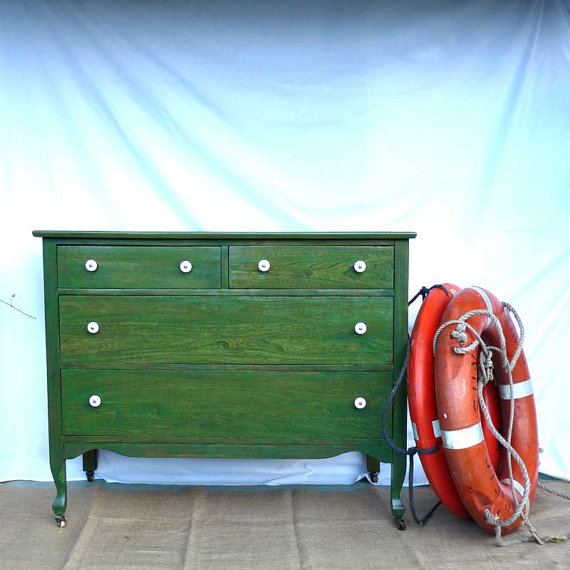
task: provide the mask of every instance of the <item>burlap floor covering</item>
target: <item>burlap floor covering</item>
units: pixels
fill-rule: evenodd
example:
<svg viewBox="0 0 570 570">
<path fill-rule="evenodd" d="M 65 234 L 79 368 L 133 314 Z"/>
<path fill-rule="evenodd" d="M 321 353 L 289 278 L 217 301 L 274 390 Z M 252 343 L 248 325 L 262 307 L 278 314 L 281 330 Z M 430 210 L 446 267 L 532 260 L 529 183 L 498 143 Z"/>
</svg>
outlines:
<svg viewBox="0 0 570 570">
<path fill-rule="evenodd" d="M 255 488 L 251 489 L 183 488 L 110 485 L 97 482 L 93 484 L 70 484 L 67 528 L 58 529 L 53 520 L 50 507 L 55 492 L 51 485 L 0 484 L 0 569 L 162 569 L 315 570 L 389 568 L 485 569 L 492 568 L 570 568 L 570 543 L 539 545 L 531 543 L 504 548 L 496 547 L 493 536 L 485 533 L 471 521 L 458 519 L 441 506 L 425 529 L 416 526 L 407 513 L 408 530 L 397 531 L 389 513 L 389 488 L 359 484 L 345 488 Z M 531 519 L 544 535 L 570 532 L 570 501 L 557 498 L 538 489 Z M 435 501 L 431 490 L 425 487 L 416 490 L 418 509 L 423 512 Z M 550 480 L 549 486 L 570 494 L 570 483 Z M 527 536 L 525 530 L 513 536 Z"/>
</svg>

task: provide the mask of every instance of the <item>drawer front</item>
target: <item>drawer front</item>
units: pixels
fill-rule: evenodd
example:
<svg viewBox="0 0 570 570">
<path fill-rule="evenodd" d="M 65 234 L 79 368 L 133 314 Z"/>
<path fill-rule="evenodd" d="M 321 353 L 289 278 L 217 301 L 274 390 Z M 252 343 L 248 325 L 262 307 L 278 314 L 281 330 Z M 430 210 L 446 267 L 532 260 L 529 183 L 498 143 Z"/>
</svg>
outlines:
<svg viewBox="0 0 570 570">
<path fill-rule="evenodd" d="M 390 375 L 382 372 L 312 372 L 246 371 L 242 372 L 149 370 L 80 370 L 68 369 L 62 371 L 62 406 L 64 435 L 130 436 L 150 440 L 162 437 L 187 437 L 205 441 L 217 437 L 236 442 L 240 439 L 257 439 L 283 441 L 379 438 L 382 406 L 390 391 Z M 360 409 L 355 406 L 356 398 L 365 398 L 366 406 Z M 93 407 L 88 403 L 93 396 L 99 397 L 92 402 L 98 407 Z"/>
<path fill-rule="evenodd" d="M 181 246 L 58 246 L 58 286 L 64 288 L 161 288 L 172 289 L 219 288 L 221 284 L 221 247 Z"/>
<path fill-rule="evenodd" d="M 93 296 L 70 295 L 60 297 L 60 351 L 62 366 L 88 366 L 104 368 L 121 365 L 182 364 L 188 363 L 287 364 L 351 364 L 378 365 L 393 364 L 393 299 L 389 297 L 328 297 L 164 296 Z M 355 329 L 357 323 L 365 323 L 365 330 L 360 324 L 359 335 Z"/>
<path fill-rule="evenodd" d="M 392 289 L 394 285 L 394 252 L 392 246 L 231 246 L 229 250 L 229 283 L 231 288 L 334 289 Z M 269 262 L 269 268 L 263 261 Z"/>
</svg>

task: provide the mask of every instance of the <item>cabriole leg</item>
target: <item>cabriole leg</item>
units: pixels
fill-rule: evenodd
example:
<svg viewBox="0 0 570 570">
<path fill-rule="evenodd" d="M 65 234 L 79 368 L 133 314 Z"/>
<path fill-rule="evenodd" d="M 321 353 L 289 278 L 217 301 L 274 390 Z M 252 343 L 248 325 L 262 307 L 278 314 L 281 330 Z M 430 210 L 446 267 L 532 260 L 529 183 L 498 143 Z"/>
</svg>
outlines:
<svg viewBox="0 0 570 570">
<path fill-rule="evenodd" d="M 56 454 L 52 452 L 51 454 L 50 461 L 51 470 L 56 488 L 56 497 L 53 503 L 52 508 L 55 515 L 55 519 L 59 527 L 64 527 L 66 523 L 65 514 L 67 503 L 66 469 L 66 463 L 61 454 Z"/>
<path fill-rule="evenodd" d="M 396 525 L 399 530 L 405 530 L 406 526 L 403 517 L 405 510 L 405 508 L 401 499 L 401 492 L 405 476 L 406 468 L 406 456 L 393 452 L 393 456 L 391 482 L 391 502 L 392 512 Z"/>
</svg>

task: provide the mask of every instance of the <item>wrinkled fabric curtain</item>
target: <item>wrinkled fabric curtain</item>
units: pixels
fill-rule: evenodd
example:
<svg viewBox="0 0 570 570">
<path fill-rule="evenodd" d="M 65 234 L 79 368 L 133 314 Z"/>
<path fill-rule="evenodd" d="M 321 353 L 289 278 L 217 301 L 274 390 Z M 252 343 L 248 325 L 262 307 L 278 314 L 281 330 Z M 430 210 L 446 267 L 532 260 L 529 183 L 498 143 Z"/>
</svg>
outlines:
<svg viewBox="0 0 570 570">
<path fill-rule="evenodd" d="M 417 230 L 410 252 L 410 292 L 442 281 L 482 285 L 517 308 L 526 326 L 525 352 L 532 372 L 539 417 L 542 472 L 570 479 L 569 414 L 570 391 L 565 361 L 570 318 L 570 249 L 567 231 L 570 211 L 570 13 L 568 1 L 356 2 L 113 2 L 29 1 L 0 4 L 0 208 L 1 216 L 0 307 L 0 479 L 48 479 L 41 247 L 31 229 L 230 231 L 345 230 Z M 351 482 L 365 473 L 365 462 L 359 454 L 323 462 L 221 462 L 213 460 L 127 460 L 105 452 L 99 472 L 110 480 L 185 482 Z M 82 478 L 80 459 L 69 461 L 69 478 Z M 419 306 L 410 309 L 410 325 Z"/>
</svg>

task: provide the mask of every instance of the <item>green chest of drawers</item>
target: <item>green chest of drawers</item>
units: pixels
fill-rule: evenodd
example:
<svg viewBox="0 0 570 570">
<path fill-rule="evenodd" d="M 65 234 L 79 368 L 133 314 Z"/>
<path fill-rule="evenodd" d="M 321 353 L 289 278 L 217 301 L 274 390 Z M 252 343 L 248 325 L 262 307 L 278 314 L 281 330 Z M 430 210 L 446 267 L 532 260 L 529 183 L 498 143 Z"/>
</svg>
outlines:
<svg viewBox="0 0 570 570">
<path fill-rule="evenodd" d="M 65 460 L 83 454 L 85 470 L 92 473 L 96 466 L 96 449 L 107 449 L 132 457 L 323 458 L 354 450 L 368 454 L 370 471 L 378 470 L 378 461 L 392 463 L 392 509 L 395 517 L 404 514 L 400 496 L 406 460 L 392 452 L 381 435 L 381 413 L 404 358 L 407 338 L 408 240 L 416 234 L 393 233 L 285 234 L 72 232 L 38 231 L 33 234 L 43 238 L 49 419 L 50 464 L 57 490 L 53 509 L 59 524 L 65 524 L 66 494 Z M 406 426 L 405 392 L 394 397 L 387 429 L 397 444 L 405 446 Z"/>
</svg>

